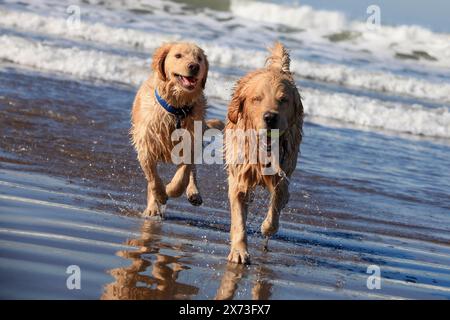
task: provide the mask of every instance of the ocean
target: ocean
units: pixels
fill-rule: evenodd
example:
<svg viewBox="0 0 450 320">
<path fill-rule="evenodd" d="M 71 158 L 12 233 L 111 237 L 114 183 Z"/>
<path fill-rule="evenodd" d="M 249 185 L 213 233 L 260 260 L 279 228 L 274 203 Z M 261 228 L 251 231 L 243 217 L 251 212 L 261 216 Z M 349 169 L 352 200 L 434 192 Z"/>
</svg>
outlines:
<svg viewBox="0 0 450 320">
<path fill-rule="evenodd" d="M 380 25 L 367 24 L 369 1 L 238 1 L 88 0 L 67 2 L 54 0 L 0 1 L 0 298 L 211 299 L 221 297 L 240 299 L 359 299 L 450 298 L 450 27 L 445 14 L 450 6 L 440 1 L 395 1 L 379 1 Z M 193 41 L 205 50 L 211 67 L 205 93 L 208 99 L 207 117 L 224 119 L 235 81 L 250 71 L 263 66 L 268 47 L 279 39 L 291 51 L 291 66 L 300 89 L 306 114 L 301 154 L 290 185 L 291 197 L 282 217 L 279 233 L 270 241 L 271 251 L 264 253 L 259 228 L 268 200 L 264 190 L 256 190 L 249 218 L 249 239 L 253 265 L 243 267 L 227 264 L 229 219 L 226 176 L 222 166 L 199 166 L 199 179 L 205 205 L 195 209 L 183 198 L 168 201 L 166 222 L 144 221 L 139 215 L 145 203 L 145 180 L 129 141 L 130 113 L 135 91 L 150 73 L 151 54 L 163 41 Z M 67 266 L 78 265 L 82 272 L 82 289 L 70 290 L 66 287 Z M 381 289 L 367 288 L 368 267 L 375 265 L 381 269 Z M 167 180 L 174 171 L 171 166 L 162 166 L 162 176 Z"/>
</svg>

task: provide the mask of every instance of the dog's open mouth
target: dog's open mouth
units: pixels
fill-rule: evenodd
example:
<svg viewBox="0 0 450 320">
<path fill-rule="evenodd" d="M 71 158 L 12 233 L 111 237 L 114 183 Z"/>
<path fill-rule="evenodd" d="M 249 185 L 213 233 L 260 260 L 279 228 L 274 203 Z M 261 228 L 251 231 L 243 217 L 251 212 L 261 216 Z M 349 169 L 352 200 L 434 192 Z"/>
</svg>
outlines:
<svg viewBox="0 0 450 320">
<path fill-rule="evenodd" d="M 193 90 L 195 88 L 198 81 L 198 79 L 192 76 L 184 76 L 177 74 L 175 74 L 176 77 L 179 82 L 182 86 L 183 87 L 189 90 Z"/>
<path fill-rule="evenodd" d="M 275 143 L 279 143 L 280 140 L 279 139 L 283 136 L 284 132 L 284 130 L 274 129 L 268 129 L 265 138 L 266 138 L 265 143 L 266 151 L 267 151 L 269 156 L 270 156 L 272 149 L 272 144 Z"/>
</svg>

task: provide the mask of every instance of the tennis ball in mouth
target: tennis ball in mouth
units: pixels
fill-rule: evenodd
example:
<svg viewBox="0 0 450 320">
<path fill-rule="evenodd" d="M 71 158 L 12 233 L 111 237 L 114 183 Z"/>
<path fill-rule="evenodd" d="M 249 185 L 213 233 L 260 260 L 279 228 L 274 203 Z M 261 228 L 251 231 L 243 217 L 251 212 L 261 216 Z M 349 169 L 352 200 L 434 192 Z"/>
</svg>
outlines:
<svg viewBox="0 0 450 320">
<path fill-rule="evenodd" d="M 267 133 L 267 137 L 271 138 L 275 138 L 276 139 L 281 137 L 283 133 L 282 131 L 278 130 L 268 130 Z"/>
</svg>

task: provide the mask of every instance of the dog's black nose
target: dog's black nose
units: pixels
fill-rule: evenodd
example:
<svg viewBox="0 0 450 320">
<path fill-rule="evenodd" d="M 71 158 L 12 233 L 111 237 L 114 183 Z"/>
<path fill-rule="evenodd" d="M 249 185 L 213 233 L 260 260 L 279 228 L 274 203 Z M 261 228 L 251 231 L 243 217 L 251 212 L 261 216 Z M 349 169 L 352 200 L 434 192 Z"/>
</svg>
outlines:
<svg viewBox="0 0 450 320">
<path fill-rule="evenodd" d="M 269 128 L 273 128 L 276 126 L 278 118 L 278 114 L 276 113 L 270 112 L 266 112 L 263 117 L 265 122 Z"/>
<path fill-rule="evenodd" d="M 188 66 L 189 71 L 190 69 L 191 74 L 195 75 L 199 72 L 200 66 L 198 63 L 190 63 Z"/>
</svg>

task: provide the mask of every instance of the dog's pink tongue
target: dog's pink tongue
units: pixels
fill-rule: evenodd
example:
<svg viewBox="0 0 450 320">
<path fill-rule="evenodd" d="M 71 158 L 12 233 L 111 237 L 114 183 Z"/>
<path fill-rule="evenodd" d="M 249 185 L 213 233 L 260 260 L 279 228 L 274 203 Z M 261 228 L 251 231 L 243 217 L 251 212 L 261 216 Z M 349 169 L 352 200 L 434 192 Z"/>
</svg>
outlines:
<svg viewBox="0 0 450 320">
<path fill-rule="evenodd" d="M 185 86 L 189 86 L 190 84 L 187 78 L 185 77 L 181 77 L 182 84 Z"/>
<path fill-rule="evenodd" d="M 183 84 L 187 86 L 190 86 L 195 84 L 196 83 L 196 79 L 193 77 L 182 77 Z"/>
</svg>

